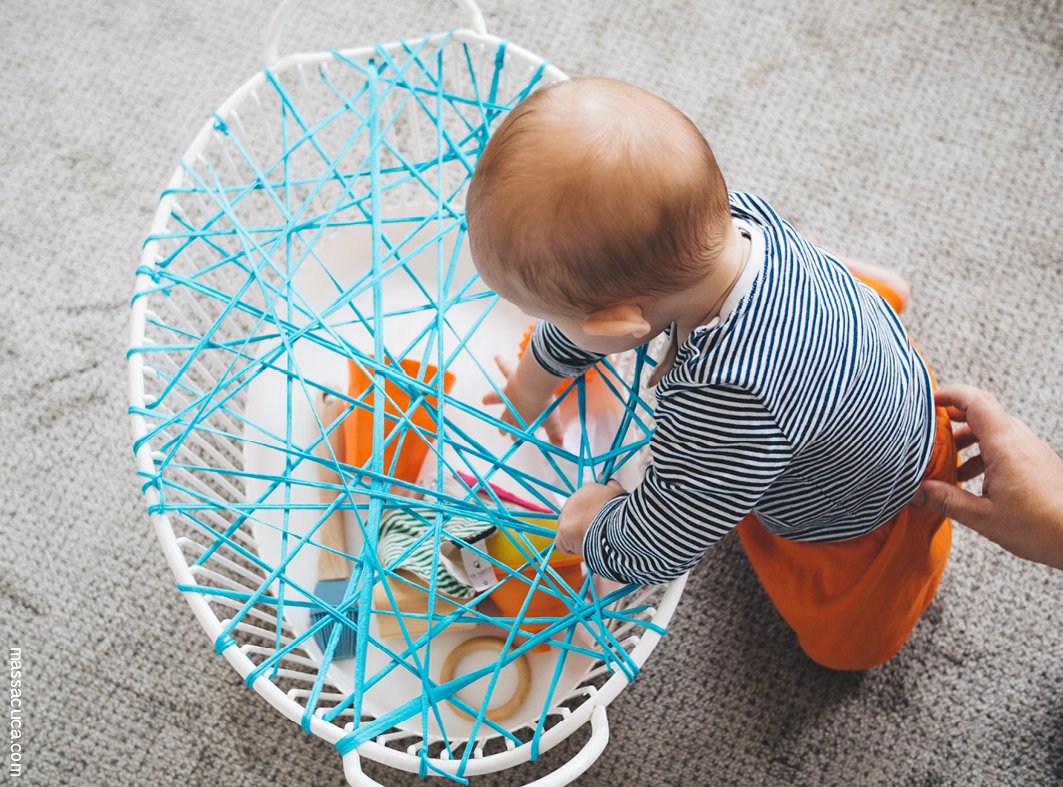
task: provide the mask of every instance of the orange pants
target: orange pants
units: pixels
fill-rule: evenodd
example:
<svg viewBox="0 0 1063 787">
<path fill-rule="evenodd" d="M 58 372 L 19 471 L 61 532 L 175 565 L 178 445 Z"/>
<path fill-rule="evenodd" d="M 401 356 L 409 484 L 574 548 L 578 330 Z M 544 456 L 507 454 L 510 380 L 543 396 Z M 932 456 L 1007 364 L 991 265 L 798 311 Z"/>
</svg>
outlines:
<svg viewBox="0 0 1063 787">
<path fill-rule="evenodd" d="M 736 529 L 755 572 L 780 614 L 797 634 L 799 645 L 813 661 L 834 670 L 865 670 L 884 663 L 900 649 L 933 598 L 948 557 L 951 540 L 951 520 L 923 508 L 907 506 L 898 515 L 869 534 L 845 541 L 821 543 L 791 541 L 769 533 L 752 513 L 745 517 Z M 956 483 L 956 451 L 949 419 L 944 410 L 938 407 L 935 444 L 925 477 Z M 878 282 L 866 281 L 879 292 L 884 289 Z"/>
</svg>

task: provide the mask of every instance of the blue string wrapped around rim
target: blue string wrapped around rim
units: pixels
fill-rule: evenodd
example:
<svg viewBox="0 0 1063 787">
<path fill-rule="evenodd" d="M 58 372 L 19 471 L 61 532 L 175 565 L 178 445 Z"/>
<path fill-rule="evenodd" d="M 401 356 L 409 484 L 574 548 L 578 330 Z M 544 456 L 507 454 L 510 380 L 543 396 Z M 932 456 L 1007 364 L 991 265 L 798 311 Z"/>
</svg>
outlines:
<svg viewBox="0 0 1063 787">
<path fill-rule="evenodd" d="M 581 427 L 591 417 L 587 379 L 574 380 L 536 422 L 512 427 L 467 395 L 475 389 L 500 391 L 484 357 L 498 310 L 509 307 L 481 284 L 468 264 L 462 199 L 490 130 L 543 80 L 544 64 L 520 74 L 507 73 L 506 42 L 485 54 L 450 33 L 374 48 L 362 59 L 334 51 L 318 65 L 282 75 L 267 69 L 262 84 L 248 95 L 255 110 L 214 115 L 208 151 L 182 164 L 162 203 L 168 208 L 147 242 L 158 253 L 142 267 L 133 309 L 142 308 L 144 327 L 129 352 L 150 391 L 130 409 L 141 429 L 133 450 L 150 453 L 150 470 L 140 469 L 151 513 L 184 527 L 181 592 L 225 608 L 214 642 L 219 654 L 235 647 L 254 661 L 244 680 L 281 679 L 296 661 L 313 682 L 298 692 L 304 728 L 349 719 L 336 747 L 343 753 L 418 720 L 420 768 L 463 781 L 475 742 L 492 735 L 512 747 L 529 743 L 487 716 L 492 693 L 505 666 L 547 644 L 553 672 L 535 676 L 543 685 L 530 742 L 534 759 L 568 659 L 589 658 L 630 679 L 639 669 L 617 632 L 638 629 L 664 634 L 648 605 L 629 603 L 639 588 L 612 586 L 605 593 L 591 575 L 574 588 L 551 567 L 552 545 L 538 550 L 528 537 L 551 534 L 498 497 L 493 483 L 501 483 L 556 514 L 565 497 L 585 482 L 605 480 L 634 461 L 652 434 L 652 407 L 639 394 L 639 382 L 652 363 L 642 350 L 619 369 L 617 359 L 603 361 L 597 377 L 621 413 L 612 435 L 594 445 Z M 436 615 L 437 582 L 428 583 L 427 632 L 395 641 L 373 636 L 370 611 L 374 590 L 396 575 L 397 563 L 382 564 L 377 553 L 381 516 L 393 509 L 417 512 L 437 558 L 454 515 L 505 528 L 528 561 L 522 567 L 504 564 L 482 546 L 464 544 L 510 582 L 527 584 L 564 602 L 566 613 L 553 617 L 500 616 L 481 603 L 495 588 Z M 341 605 L 326 604 L 299 567 L 325 547 L 314 534 L 336 509 L 356 523 L 350 584 Z M 506 641 L 497 661 L 441 685 L 431 679 L 432 647 L 445 648 L 448 627 L 455 622 L 496 625 Z M 329 430 L 308 404 L 323 392 L 342 400 L 345 414 L 372 413 L 373 451 L 367 463 L 353 467 L 341 456 L 320 457 Z M 385 462 L 386 446 L 415 439 L 429 444 L 430 483 L 397 482 Z M 568 407 L 579 427 L 575 441 L 556 447 L 535 434 L 546 416 Z M 343 626 L 355 627 L 356 647 L 347 689 L 335 692 L 336 649 Z M 366 708 L 366 697 L 399 674 L 418 691 L 391 708 Z M 442 378 L 409 373 L 415 367 L 465 368 L 466 388 L 447 393 Z M 360 397 L 324 368 L 344 370 L 349 361 L 365 371 L 373 385 Z M 272 143 L 252 148 L 251 114 L 272 127 Z M 467 685 L 487 681 L 485 696 L 475 707 L 457 696 Z M 339 485 L 322 484 L 310 470 L 324 460 L 339 476 Z M 455 706 L 473 718 L 456 734 L 448 709 Z M 410 416 L 419 407 L 431 413 L 434 430 L 424 430 Z M 500 447 L 484 438 L 500 430 L 513 437 Z M 312 638 L 326 625 L 333 629 L 317 652 Z M 390 384 L 411 401 L 405 409 L 388 394 Z M 313 496 L 324 487 L 338 493 L 330 505 Z M 533 456 L 542 473 L 529 472 L 521 457 Z M 353 262 L 355 239 L 369 252 Z M 441 770 L 438 756 L 458 764 Z"/>
</svg>

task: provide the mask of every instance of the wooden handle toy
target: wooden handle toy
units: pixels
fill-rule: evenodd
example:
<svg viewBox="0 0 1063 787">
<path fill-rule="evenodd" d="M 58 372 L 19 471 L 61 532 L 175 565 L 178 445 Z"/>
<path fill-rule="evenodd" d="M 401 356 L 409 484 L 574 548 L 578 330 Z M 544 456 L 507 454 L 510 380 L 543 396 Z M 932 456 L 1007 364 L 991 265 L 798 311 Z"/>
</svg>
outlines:
<svg viewBox="0 0 1063 787">
<path fill-rule="evenodd" d="M 453 680 L 457 666 L 467 654 L 479 650 L 493 650 L 501 654 L 505 646 L 505 639 L 493 636 L 480 636 L 462 642 L 448 654 L 441 668 L 440 684 L 445 684 Z M 489 708 L 485 715 L 493 721 L 498 722 L 506 720 L 517 712 L 529 694 L 531 682 L 531 672 L 526 656 L 522 655 L 509 665 L 518 668 L 518 685 L 511 697 L 503 704 L 496 708 Z M 472 717 L 452 702 L 452 708 L 459 714 L 468 718 Z"/>
<path fill-rule="evenodd" d="M 343 555 L 347 552 L 343 511 L 337 507 L 315 532 L 315 540 L 326 549 L 318 549 L 317 564 L 318 579 L 313 593 L 324 604 L 335 607 L 343 602 L 350 579 L 350 563 Z M 340 621 L 334 617 L 314 632 L 314 641 L 324 651 L 327 647 L 336 626 L 342 624 L 342 631 L 333 654 L 337 660 L 354 657 L 356 646 L 357 607 L 346 612 L 346 620 Z M 336 425 L 329 434 L 328 439 L 319 441 L 314 454 L 325 461 L 317 463 L 318 481 L 340 487 L 341 481 L 333 462 L 344 458 L 343 425 Z M 324 392 L 315 393 L 315 410 L 322 427 L 327 429 L 340 418 L 345 408 L 343 401 Z M 343 491 L 320 487 L 319 500 L 329 506 Z M 330 614 L 326 607 L 322 606 L 310 609 L 311 625 L 315 625 Z"/>
<path fill-rule="evenodd" d="M 333 456 L 340 461 L 344 461 L 344 431 L 342 426 L 336 426 L 330 434 L 327 441 L 323 440 L 316 447 L 315 454 L 326 461 L 318 464 L 318 481 L 335 486 L 341 485 L 341 479 L 332 464 Z M 341 553 L 346 553 L 346 543 L 343 511 L 337 508 L 318 529 L 315 538 L 322 545 Z M 348 579 L 351 573 L 349 561 L 341 555 L 327 550 L 318 550 L 318 580 Z M 343 401 L 326 393 L 317 396 L 317 412 L 320 422 L 326 429 L 337 420 L 345 408 Z M 319 496 L 322 503 L 329 506 L 339 494 L 336 490 L 320 487 Z"/>
</svg>

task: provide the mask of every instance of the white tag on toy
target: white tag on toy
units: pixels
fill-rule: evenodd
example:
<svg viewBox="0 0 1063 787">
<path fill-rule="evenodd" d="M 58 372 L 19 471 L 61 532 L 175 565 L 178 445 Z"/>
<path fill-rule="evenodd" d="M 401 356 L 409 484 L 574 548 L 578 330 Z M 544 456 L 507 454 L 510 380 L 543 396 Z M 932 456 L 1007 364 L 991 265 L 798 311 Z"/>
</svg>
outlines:
<svg viewBox="0 0 1063 787">
<path fill-rule="evenodd" d="M 472 549 L 462 548 L 459 552 L 468 577 L 468 583 L 477 591 L 487 590 L 498 583 L 491 562 L 483 556 Z"/>
</svg>

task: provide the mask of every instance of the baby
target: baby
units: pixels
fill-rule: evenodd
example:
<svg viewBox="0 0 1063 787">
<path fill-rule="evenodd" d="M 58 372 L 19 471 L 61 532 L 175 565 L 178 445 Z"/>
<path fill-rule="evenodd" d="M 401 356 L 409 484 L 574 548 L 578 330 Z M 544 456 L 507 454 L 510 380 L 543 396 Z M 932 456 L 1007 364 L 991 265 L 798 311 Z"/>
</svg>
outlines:
<svg viewBox="0 0 1063 787">
<path fill-rule="evenodd" d="M 931 375 L 896 317 L 908 293 L 902 280 L 870 265 L 857 271 L 870 285 L 860 282 L 843 263 L 805 239 L 761 198 L 728 191 L 710 147 L 692 122 L 675 107 L 646 91 L 616 80 L 584 77 L 540 89 L 515 108 L 490 139 L 476 168 L 466 201 L 469 236 L 475 266 L 488 287 L 541 321 L 516 368 L 501 362 L 508 405 L 529 423 L 545 410 L 561 378 L 579 376 L 605 355 L 633 349 L 668 331 L 671 348 L 654 373 L 656 405 L 651 464 L 638 487 L 627 492 L 614 483 L 585 485 L 567 501 L 559 521 L 558 547 L 582 555 L 593 572 L 620 582 L 654 585 L 687 573 L 713 544 L 736 528 L 758 577 L 808 655 L 834 669 L 865 669 L 886 661 L 901 647 L 933 596 L 947 557 L 951 533 L 949 520 L 908 505 L 923 477 L 955 481 L 955 450 L 947 417 L 935 412 Z M 547 421 L 547 436 L 557 441 L 557 426 Z"/>
</svg>

